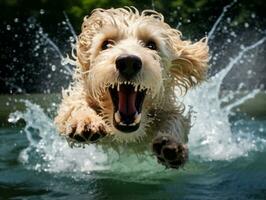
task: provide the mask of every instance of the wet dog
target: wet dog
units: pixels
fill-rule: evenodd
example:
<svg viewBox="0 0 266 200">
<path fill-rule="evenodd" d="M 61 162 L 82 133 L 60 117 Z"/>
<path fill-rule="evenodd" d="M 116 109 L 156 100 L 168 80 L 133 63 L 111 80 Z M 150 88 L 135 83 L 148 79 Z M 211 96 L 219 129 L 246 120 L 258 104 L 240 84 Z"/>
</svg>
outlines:
<svg viewBox="0 0 266 200">
<path fill-rule="evenodd" d="M 78 38 L 76 49 L 77 53 L 76 65 L 77 65 L 73 83 L 63 93 L 63 99 L 58 111 L 55 121 L 60 133 L 68 138 L 71 143 L 96 143 L 116 148 L 123 145 L 132 147 L 138 151 L 152 149 L 159 162 L 168 167 L 177 168 L 184 165 L 188 157 L 188 149 L 187 145 L 190 126 L 189 116 L 182 116 L 184 108 L 178 101 L 178 94 L 185 94 L 187 90 L 204 80 L 207 67 L 208 55 L 208 47 L 206 37 L 195 43 L 181 39 L 181 33 L 164 22 L 164 15 L 152 10 L 145 10 L 140 13 L 136 8 L 95 9 L 90 16 L 86 16 L 82 25 L 82 31 Z"/>
</svg>

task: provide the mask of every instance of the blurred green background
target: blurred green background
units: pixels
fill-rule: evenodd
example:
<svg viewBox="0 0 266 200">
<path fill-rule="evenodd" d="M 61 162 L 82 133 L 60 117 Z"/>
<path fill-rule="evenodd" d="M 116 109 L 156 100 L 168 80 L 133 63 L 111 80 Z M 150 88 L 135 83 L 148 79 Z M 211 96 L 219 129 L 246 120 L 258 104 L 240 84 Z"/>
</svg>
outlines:
<svg viewBox="0 0 266 200">
<path fill-rule="evenodd" d="M 67 87 L 72 77 L 61 63 L 61 58 L 71 53 L 72 46 L 75 40 L 75 36 L 71 30 L 72 26 L 75 33 L 79 34 L 84 15 L 89 15 L 92 10 L 99 7 L 104 8 L 130 6 L 134 6 L 140 10 L 149 9 L 154 9 L 162 13 L 165 17 L 165 21 L 175 28 L 179 29 L 183 34 L 183 39 L 197 40 L 207 35 L 219 17 L 225 10 L 225 6 L 232 4 L 228 12 L 224 16 L 215 33 L 215 38 L 210 38 L 209 42 L 211 54 L 209 74 L 214 74 L 228 64 L 232 55 L 236 55 L 243 46 L 248 46 L 266 35 L 266 4 L 264 0 L 239 0 L 235 3 L 231 0 L 121 0 L 114 1 L 107 0 L 0 0 L 0 99 L 0 103 L 5 105 L 0 112 L 0 119 L 6 119 L 11 107 L 15 111 L 14 104 L 9 102 L 16 95 L 25 98 L 33 98 L 35 102 L 50 106 L 50 102 L 57 102 L 62 88 Z M 266 66 L 265 61 L 266 45 L 263 44 L 253 52 L 256 57 L 248 58 L 236 67 L 232 71 L 225 79 L 222 86 L 222 90 L 237 90 L 240 84 L 244 83 L 243 91 L 251 91 L 266 84 Z M 265 114 L 265 95 L 263 95 L 254 102 L 249 102 L 246 112 Z M 44 94 L 52 97 L 46 101 L 41 100 L 43 96 L 38 94 Z M 16 106 L 22 104 L 15 101 Z M 73 65 L 68 67 L 73 69 Z M 66 23 L 69 19 L 70 24 Z"/>
<path fill-rule="evenodd" d="M 0 3 L 1 11 L 0 16 L 2 21 L 6 21 L 14 19 L 15 17 L 26 18 L 30 16 L 38 17 L 41 9 L 49 13 L 41 23 L 48 24 L 63 18 L 62 12 L 65 11 L 68 15 L 76 31 L 79 32 L 81 23 L 84 16 L 89 14 L 94 8 L 104 8 L 130 6 L 134 6 L 140 10 L 147 9 L 155 9 L 163 13 L 166 17 L 166 21 L 172 25 L 176 25 L 176 19 L 185 24 L 190 24 L 190 27 L 197 28 L 199 33 L 204 30 L 216 20 L 216 18 L 221 12 L 224 6 L 232 2 L 232 0 L 134 0 L 118 0 L 114 1 L 108 0 L 1 0 Z M 255 11 L 259 19 L 258 23 L 261 23 L 261 20 L 265 21 L 265 14 L 266 4 L 264 0 L 238 0 L 238 7 L 233 10 L 235 20 L 242 24 L 249 15 Z M 193 24 L 189 23 L 193 21 Z"/>
<path fill-rule="evenodd" d="M 65 148 L 55 136 L 54 127 L 51 122 L 56 112 L 62 88 L 66 88 L 71 80 L 73 74 L 66 69 L 74 66 L 61 64 L 62 57 L 69 55 L 76 40 L 71 27 L 78 35 L 83 17 L 98 7 L 104 8 L 128 6 L 134 6 L 140 10 L 147 9 L 154 9 L 164 14 L 166 22 L 183 33 L 183 39 L 190 39 L 194 41 L 206 36 L 223 12 L 224 16 L 209 41 L 210 51 L 210 76 L 222 69 L 228 69 L 229 63 L 247 47 L 266 37 L 266 0 L 238 0 L 234 5 L 232 0 L 76 0 L 0 0 L 0 195 L 0 199 L 197 199 L 234 199 L 247 200 L 252 199 L 265 200 L 266 194 L 265 146 L 266 92 L 266 40 L 256 48 L 244 54 L 225 77 L 219 91 L 207 90 L 198 93 L 193 100 L 201 112 L 194 113 L 203 124 L 193 135 L 197 137 L 191 141 L 191 161 L 184 170 L 168 174 L 168 170 L 157 171 L 151 162 L 141 158 L 137 163 L 130 155 L 118 160 L 111 158 L 113 167 L 106 171 L 97 170 L 103 166 L 102 161 L 93 163 L 89 156 L 99 156 L 89 149 L 75 149 Z M 225 109 L 219 109 L 217 105 L 240 103 L 245 102 L 235 108 L 229 117 Z M 25 118 L 14 125 L 8 122 L 9 113 L 26 110 L 23 116 L 18 113 L 11 118 L 13 122 L 21 118 Z M 44 113 L 31 104 L 25 108 L 25 99 L 44 108 Z M 246 101 L 242 99 L 258 90 L 256 96 Z M 232 4 L 226 13 L 225 6 Z M 24 131 L 13 127 L 23 126 Z M 218 94 L 221 100 L 212 97 Z"/>
<path fill-rule="evenodd" d="M 104 8 L 130 6 L 134 6 L 140 10 L 147 9 L 154 9 L 165 15 L 165 21 L 182 32 L 184 39 L 189 39 L 196 40 L 206 36 L 226 5 L 231 4 L 233 0 L 138 0 L 134 1 L 130 0 L 119 0 L 115 1 L 107 0 L 0 0 L 0 84 L 0 94 L 29 93 L 43 93 L 58 92 L 69 83 L 56 69 L 49 77 L 45 77 L 51 72 L 52 65 L 56 66 L 60 66 L 60 58 L 55 55 L 59 52 L 37 52 L 38 49 L 47 49 L 40 47 L 44 41 L 40 41 L 40 36 L 48 43 L 52 43 L 59 48 L 61 54 L 64 56 L 71 51 L 69 39 L 69 31 L 62 27 L 68 18 L 76 33 L 79 34 L 84 15 L 89 15 L 92 10 L 99 7 Z M 249 32 L 253 31 L 261 34 L 265 34 L 266 21 L 265 13 L 266 5 L 264 0 L 238 0 L 230 10 L 225 18 L 227 29 L 235 29 L 234 32 L 238 36 L 243 33 L 247 34 L 243 38 L 250 38 Z M 217 33 L 215 42 L 217 47 L 224 44 L 225 35 L 219 36 Z M 221 68 L 218 66 L 211 68 L 214 72 Z M 243 43 L 243 41 L 237 41 L 238 38 L 233 38 L 235 43 Z M 259 80 L 264 83 L 266 79 L 261 76 Z M 225 47 L 224 51 L 232 48 Z M 248 30 L 244 27 L 248 24 Z M 72 78 L 67 75 L 68 80 Z M 233 53 L 228 51 L 229 55 Z M 36 35 L 38 31 L 40 35 Z"/>
</svg>

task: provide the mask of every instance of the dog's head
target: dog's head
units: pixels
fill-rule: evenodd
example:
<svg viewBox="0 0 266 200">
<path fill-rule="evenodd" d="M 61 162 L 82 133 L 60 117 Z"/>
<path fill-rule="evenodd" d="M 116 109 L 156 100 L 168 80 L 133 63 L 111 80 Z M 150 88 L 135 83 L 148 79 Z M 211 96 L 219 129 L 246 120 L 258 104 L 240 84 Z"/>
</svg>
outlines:
<svg viewBox="0 0 266 200">
<path fill-rule="evenodd" d="M 102 102 L 109 98 L 112 103 L 112 125 L 118 130 L 125 133 L 133 132 L 139 129 L 143 113 L 155 106 L 160 106 L 156 100 L 165 95 L 169 95 L 169 90 L 173 91 L 173 86 L 175 85 L 184 91 L 200 82 L 204 77 L 208 56 L 208 46 L 205 38 L 193 44 L 189 41 L 181 41 L 181 33 L 164 22 L 164 18 L 161 14 L 151 10 L 146 10 L 140 13 L 134 8 L 105 9 L 97 9 L 93 11 L 90 17 L 85 17 L 82 26 L 82 31 L 78 38 L 77 51 L 78 62 L 81 70 L 86 75 L 88 94 L 95 100 Z"/>
</svg>

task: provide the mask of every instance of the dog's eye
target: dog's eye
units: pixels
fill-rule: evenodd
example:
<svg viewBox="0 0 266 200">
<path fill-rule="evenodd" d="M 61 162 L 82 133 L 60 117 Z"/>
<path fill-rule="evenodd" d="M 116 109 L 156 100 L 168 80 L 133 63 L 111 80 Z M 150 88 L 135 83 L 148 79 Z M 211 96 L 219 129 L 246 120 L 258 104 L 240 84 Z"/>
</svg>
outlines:
<svg viewBox="0 0 266 200">
<path fill-rule="evenodd" d="M 152 50 L 157 50 L 157 47 L 155 42 L 153 41 L 148 41 L 145 46 L 146 47 Z"/>
<path fill-rule="evenodd" d="M 112 40 L 105 40 L 102 44 L 101 49 L 104 50 L 105 50 L 111 47 L 114 43 Z"/>
</svg>

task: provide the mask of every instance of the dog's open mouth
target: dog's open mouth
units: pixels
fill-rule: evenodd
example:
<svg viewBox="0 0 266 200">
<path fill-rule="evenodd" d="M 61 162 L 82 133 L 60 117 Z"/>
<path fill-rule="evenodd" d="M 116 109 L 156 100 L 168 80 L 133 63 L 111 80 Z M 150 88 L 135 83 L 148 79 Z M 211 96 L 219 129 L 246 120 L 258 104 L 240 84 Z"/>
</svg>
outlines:
<svg viewBox="0 0 266 200">
<path fill-rule="evenodd" d="M 121 84 L 117 85 L 114 87 L 110 87 L 109 90 L 112 100 L 114 108 L 113 121 L 115 128 L 123 132 L 131 132 L 135 131 L 139 128 L 141 120 L 141 114 L 142 106 L 147 90 L 148 89 L 140 89 L 140 87 L 139 86 L 135 86 L 129 83 L 130 84 Z"/>
</svg>

